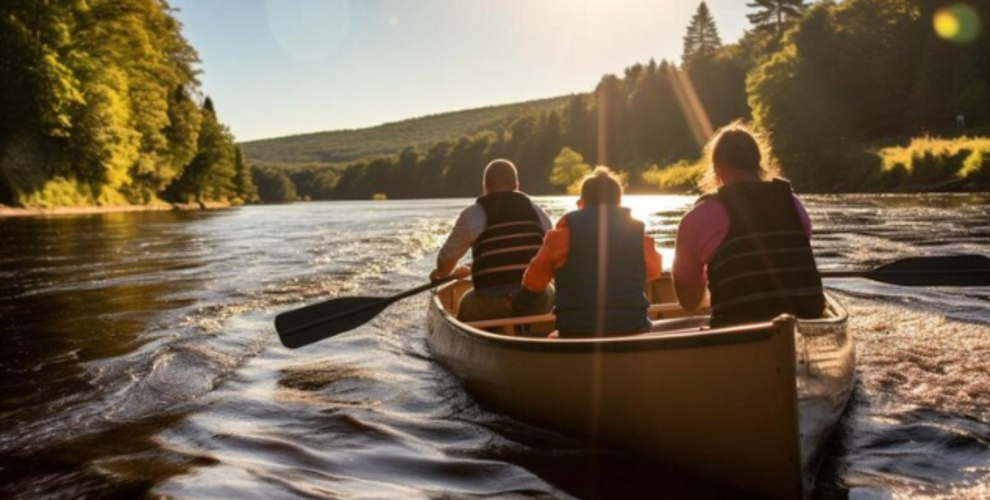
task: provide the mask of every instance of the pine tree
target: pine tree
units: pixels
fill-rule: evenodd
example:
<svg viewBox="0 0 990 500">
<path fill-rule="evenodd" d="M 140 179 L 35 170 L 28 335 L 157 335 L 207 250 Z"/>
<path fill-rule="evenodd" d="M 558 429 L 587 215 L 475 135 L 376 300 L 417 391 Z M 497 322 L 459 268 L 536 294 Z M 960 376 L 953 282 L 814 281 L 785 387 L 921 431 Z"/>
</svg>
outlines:
<svg viewBox="0 0 990 500">
<path fill-rule="evenodd" d="M 234 157 L 235 175 L 233 181 L 237 198 L 244 203 L 255 203 L 258 199 L 258 192 L 257 188 L 254 184 L 250 168 L 244 160 L 240 147 L 234 146 Z"/>
<path fill-rule="evenodd" d="M 753 2 L 746 5 L 759 11 L 746 16 L 758 29 L 773 30 L 778 36 L 782 33 L 784 28 L 800 17 L 807 6 L 803 0 L 754 0 Z"/>
<path fill-rule="evenodd" d="M 714 19 L 706 3 L 701 2 L 688 27 L 687 32 L 683 39 L 684 44 L 683 48 L 682 63 L 686 64 L 696 58 L 711 58 L 722 45 Z"/>
<path fill-rule="evenodd" d="M 228 200 L 236 193 L 234 180 L 237 174 L 235 163 L 235 150 L 232 137 L 227 128 L 218 121 L 212 100 L 207 96 L 201 111 L 202 119 L 198 139 L 198 152 L 191 162 L 184 170 L 181 176 L 170 185 L 167 192 L 170 198 L 185 202 L 195 201 L 201 205 L 207 202 Z"/>
</svg>

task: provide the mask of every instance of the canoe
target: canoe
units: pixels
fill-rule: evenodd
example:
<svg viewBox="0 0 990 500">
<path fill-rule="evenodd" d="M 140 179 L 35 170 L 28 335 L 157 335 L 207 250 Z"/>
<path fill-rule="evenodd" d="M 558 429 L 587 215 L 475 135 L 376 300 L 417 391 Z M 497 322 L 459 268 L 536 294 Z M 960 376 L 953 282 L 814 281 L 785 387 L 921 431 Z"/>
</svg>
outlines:
<svg viewBox="0 0 990 500">
<path fill-rule="evenodd" d="M 771 322 L 728 328 L 634 335 L 604 339 L 545 339 L 553 327 L 553 315 L 465 323 L 456 320 L 456 305 L 472 283 L 460 280 L 439 288 L 429 302 L 427 342 L 435 358 L 461 380 L 466 389 L 486 407 L 526 421 L 583 434 L 593 440 L 614 443 L 707 478 L 770 499 L 804 498 L 810 491 L 816 456 L 842 413 L 853 389 L 855 358 L 846 310 L 832 297 L 827 295 L 827 314 L 820 320 L 798 320 L 785 314 Z M 647 286 L 652 319 L 688 317 L 688 313 L 677 305 L 670 279 L 666 276 Z"/>
</svg>

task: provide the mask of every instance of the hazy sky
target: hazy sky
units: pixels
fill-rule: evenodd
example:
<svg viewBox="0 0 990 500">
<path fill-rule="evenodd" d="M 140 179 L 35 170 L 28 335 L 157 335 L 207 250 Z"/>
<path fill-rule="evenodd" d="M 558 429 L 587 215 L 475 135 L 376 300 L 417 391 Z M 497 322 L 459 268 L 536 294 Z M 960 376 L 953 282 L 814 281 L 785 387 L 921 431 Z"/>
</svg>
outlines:
<svg viewBox="0 0 990 500">
<path fill-rule="evenodd" d="M 626 66 L 652 58 L 678 60 L 685 28 L 699 2 L 688 0 L 170 0 L 184 26 L 184 34 L 201 54 L 204 91 L 213 98 L 222 121 L 228 124 L 240 141 L 335 129 L 364 127 L 428 114 L 591 91 L 604 73 L 620 73 Z M 724 42 L 736 41 L 747 26 L 745 0 L 708 0 Z"/>
</svg>

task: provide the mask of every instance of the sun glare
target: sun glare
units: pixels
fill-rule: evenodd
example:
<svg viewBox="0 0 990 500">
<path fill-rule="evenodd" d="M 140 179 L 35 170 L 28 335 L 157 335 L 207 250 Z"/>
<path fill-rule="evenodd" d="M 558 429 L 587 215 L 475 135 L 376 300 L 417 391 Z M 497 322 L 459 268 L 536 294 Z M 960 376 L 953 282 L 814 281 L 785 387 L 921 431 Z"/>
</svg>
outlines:
<svg viewBox="0 0 990 500">
<path fill-rule="evenodd" d="M 699 146 L 703 146 L 714 132 L 709 116 L 697 95 L 693 84 L 686 71 L 669 70 L 667 77 L 673 89 L 678 103 L 688 123 L 690 129 Z"/>
<path fill-rule="evenodd" d="M 978 12 L 972 7 L 962 2 L 939 9 L 934 16 L 933 23 L 936 33 L 945 40 L 961 44 L 967 44 L 976 40 L 981 35 L 981 19 Z"/>
<path fill-rule="evenodd" d="M 624 195 L 622 201 L 622 205 L 629 208 L 633 217 L 645 221 L 659 213 L 683 211 L 687 207 L 694 201 L 694 197 L 688 196 L 678 196 L 666 195 L 662 196 L 650 195 Z"/>
</svg>

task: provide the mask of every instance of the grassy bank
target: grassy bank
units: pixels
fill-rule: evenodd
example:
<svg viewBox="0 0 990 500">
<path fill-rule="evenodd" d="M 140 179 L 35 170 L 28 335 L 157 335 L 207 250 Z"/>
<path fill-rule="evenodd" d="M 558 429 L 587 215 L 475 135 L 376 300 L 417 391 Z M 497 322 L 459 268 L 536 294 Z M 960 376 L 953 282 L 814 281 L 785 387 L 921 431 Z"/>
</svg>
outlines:
<svg viewBox="0 0 990 500">
<path fill-rule="evenodd" d="M 923 137 L 913 139 L 908 145 L 883 148 L 876 153 L 880 159 L 883 180 L 892 187 L 904 190 L 924 190 L 958 186 L 963 189 L 990 189 L 990 137 L 964 137 L 949 139 Z"/>
<path fill-rule="evenodd" d="M 104 185 L 92 184 L 71 180 L 61 177 L 55 177 L 42 183 L 29 193 L 16 188 L 7 187 L 12 193 L 11 200 L 0 200 L 0 216 L 56 215 L 63 214 L 85 214 L 146 211 L 197 210 L 221 209 L 243 204 L 241 200 L 224 198 L 199 202 L 190 199 L 184 202 L 169 202 L 155 195 L 146 192 L 139 196 L 127 194 Z"/>
<path fill-rule="evenodd" d="M 900 141 L 892 141 L 882 145 L 865 146 L 855 152 L 837 151 L 827 155 L 831 175 L 818 177 L 821 181 L 803 187 L 802 191 L 819 192 L 928 192 L 951 191 L 990 191 L 990 137 L 964 137 L 944 138 L 926 136 Z M 707 167 L 703 161 L 692 162 L 682 161 L 664 168 L 655 167 L 643 173 L 644 180 L 664 192 L 693 192 Z M 838 179 L 844 181 L 840 184 L 833 181 Z M 786 164 L 783 170 L 787 177 Z"/>
<path fill-rule="evenodd" d="M 19 217 L 65 215 L 76 215 L 99 214 L 134 212 L 192 211 L 203 210 L 218 210 L 232 207 L 232 204 L 211 202 L 202 204 L 173 204 L 139 205 L 93 206 L 34 208 L 11 207 L 0 204 L 0 218 L 9 217 Z"/>
</svg>

